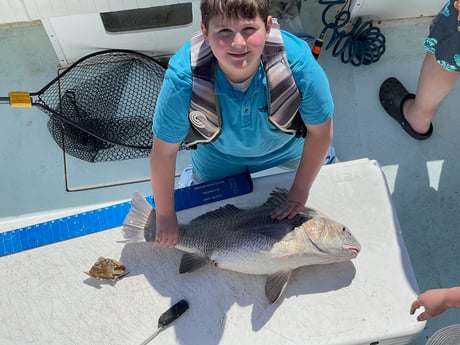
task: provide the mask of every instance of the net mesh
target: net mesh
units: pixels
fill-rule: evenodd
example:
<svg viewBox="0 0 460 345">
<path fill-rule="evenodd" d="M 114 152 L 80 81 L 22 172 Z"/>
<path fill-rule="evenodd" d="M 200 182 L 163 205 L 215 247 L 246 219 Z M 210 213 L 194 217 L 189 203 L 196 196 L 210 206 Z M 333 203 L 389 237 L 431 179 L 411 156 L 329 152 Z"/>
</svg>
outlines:
<svg viewBox="0 0 460 345">
<path fill-rule="evenodd" d="M 164 76 L 165 67 L 153 58 L 137 52 L 122 50 L 110 50 L 89 55 L 79 60 L 69 67 L 37 93 L 38 100 L 33 102 L 49 115 L 48 128 L 55 141 L 66 153 L 88 162 L 112 161 L 148 157 L 152 142 L 152 120 L 157 99 Z"/>
</svg>

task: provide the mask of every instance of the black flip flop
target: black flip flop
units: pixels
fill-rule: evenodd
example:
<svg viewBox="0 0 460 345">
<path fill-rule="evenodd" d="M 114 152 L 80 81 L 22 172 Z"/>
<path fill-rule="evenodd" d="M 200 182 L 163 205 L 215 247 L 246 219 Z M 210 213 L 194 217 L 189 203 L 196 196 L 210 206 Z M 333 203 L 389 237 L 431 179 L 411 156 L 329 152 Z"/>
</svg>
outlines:
<svg viewBox="0 0 460 345">
<path fill-rule="evenodd" d="M 432 135 L 433 127 L 431 123 L 429 129 L 426 133 L 422 134 L 415 131 L 406 120 L 402 111 L 404 102 L 409 99 L 415 99 L 416 95 L 409 93 L 399 80 L 393 77 L 390 77 L 383 82 L 380 88 L 379 93 L 380 102 L 388 114 L 399 123 L 404 130 L 412 137 L 418 140 L 423 140 L 427 139 Z"/>
</svg>

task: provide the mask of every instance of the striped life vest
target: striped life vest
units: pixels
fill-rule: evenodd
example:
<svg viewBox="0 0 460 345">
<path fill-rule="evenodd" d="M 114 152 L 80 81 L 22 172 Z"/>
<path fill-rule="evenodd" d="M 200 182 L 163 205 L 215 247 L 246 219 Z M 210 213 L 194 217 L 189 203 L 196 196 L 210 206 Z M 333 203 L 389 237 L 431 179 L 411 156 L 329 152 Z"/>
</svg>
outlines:
<svg viewBox="0 0 460 345">
<path fill-rule="evenodd" d="M 191 126 L 183 144 L 188 148 L 196 148 L 196 144 L 213 142 L 221 133 L 221 118 L 218 100 L 214 92 L 214 84 L 215 70 L 217 62 L 210 48 L 204 41 L 203 35 L 199 32 L 194 35 L 191 40 L 192 93 L 189 116 Z M 276 127 L 283 132 L 305 138 L 306 128 L 298 111 L 300 104 L 301 96 L 293 77 L 286 56 L 279 26 L 274 18 L 269 38 L 265 43 L 264 49 L 261 57 L 267 76 L 270 100 L 268 120 Z"/>
</svg>

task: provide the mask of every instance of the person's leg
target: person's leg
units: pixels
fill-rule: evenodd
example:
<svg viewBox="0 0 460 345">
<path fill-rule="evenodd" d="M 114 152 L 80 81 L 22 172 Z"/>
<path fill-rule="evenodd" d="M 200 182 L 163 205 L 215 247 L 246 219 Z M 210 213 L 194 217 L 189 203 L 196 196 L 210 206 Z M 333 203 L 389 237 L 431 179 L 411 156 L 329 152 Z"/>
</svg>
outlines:
<svg viewBox="0 0 460 345">
<path fill-rule="evenodd" d="M 437 62 L 434 54 L 427 52 L 420 72 L 415 99 L 408 99 L 403 105 L 403 112 L 404 116 L 414 130 L 419 133 L 426 133 L 430 126 L 432 120 L 442 101 L 454 87 L 459 77 L 459 72 L 452 71 L 448 71 Z"/>
</svg>

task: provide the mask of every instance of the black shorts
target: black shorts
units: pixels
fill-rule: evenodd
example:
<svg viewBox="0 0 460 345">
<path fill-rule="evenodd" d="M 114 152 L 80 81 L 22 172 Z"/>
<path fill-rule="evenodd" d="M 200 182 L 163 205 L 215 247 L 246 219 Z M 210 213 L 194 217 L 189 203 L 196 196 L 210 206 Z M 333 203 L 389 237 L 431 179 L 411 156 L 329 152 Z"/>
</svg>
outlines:
<svg viewBox="0 0 460 345">
<path fill-rule="evenodd" d="M 448 2 L 432 21 L 429 34 L 425 41 L 425 49 L 435 55 L 437 62 L 447 70 L 452 71 L 460 71 L 460 32 L 458 27 L 459 23 L 459 11 L 454 6 L 455 0 L 449 0 Z"/>
</svg>

